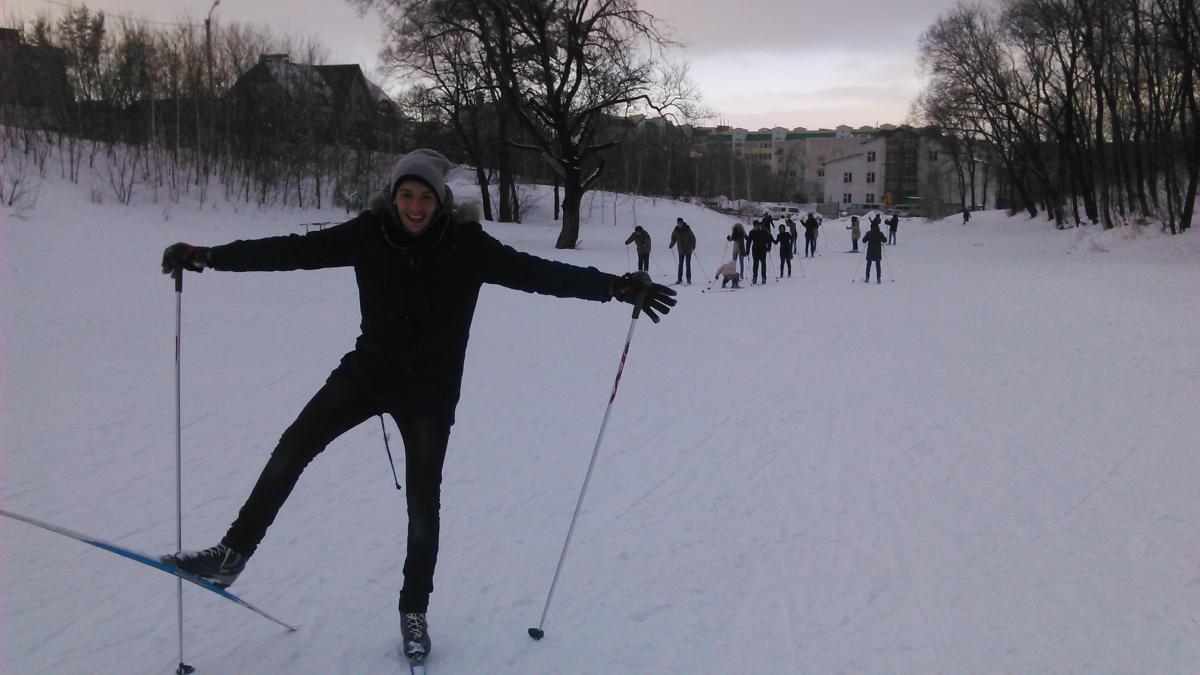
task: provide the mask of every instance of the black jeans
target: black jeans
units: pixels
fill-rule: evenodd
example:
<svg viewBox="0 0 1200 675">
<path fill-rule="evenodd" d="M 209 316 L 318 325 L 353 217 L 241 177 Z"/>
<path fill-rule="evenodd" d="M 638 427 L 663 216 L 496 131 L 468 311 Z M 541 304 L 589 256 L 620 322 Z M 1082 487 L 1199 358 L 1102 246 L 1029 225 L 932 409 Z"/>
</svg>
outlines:
<svg viewBox="0 0 1200 675">
<path fill-rule="evenodd" d="M 779 276 L 783 278 L 785 269 L 786 267 L 787 276 L 790 277 L 792 268 L 792 261 L 791 257 L 788 257 L 781 254 L 780 259 Z"/>
<path fill-rule="evenodd" d="M 866 267 L 865 280 L 869 280 L 870 273 L 871 263 L 874 262 L 876 271 L 877 280 L 881 279 L 881 264 L 880 260 L 872 260 L 868 259 L 866 263 Z"/>
<path fill-rule="evenodd" d="M 759 277 L 760 271 L 761 268 L 761 275 L 762 283 L 766 284 L 766 278 L 767 272 L 766 265 L 767 259 L 765 253 L 760 256 L 756 255 L 752 256 L 752 283 L 756 282 Z"/>
<path fill-rule="evenodd" d="M 811 257 L 816 255 L 816 237 L 805 237 L 805 257 Z"/>
<path fill-rule="evenodd" d="M 637 255 L 638 271 L 642 271 L 649 272 L 650 256 L 650 252 L 642 253 L 639 252 Z"/>
<path fill-rule="evenodd" d="M 353 383 L 335 375 L 318 391 L 282 436 L 238 516 L 222 540 L 224 544 L 248 557 L 253 554 L 306 467 L 330 442 L 367 419 L 384 411 L 376 400 Z M 440 499 L 440 485 L 450 429 L 449 419 L 439 416 L 407 413 L 401 410 L 388 410 L 400 430 L 404 445 L 408 520 L 407 553 L 403 569 L 404 581 L 400 601 L 401 611 L 426 611 L 438 552 Z"/>
</svg>

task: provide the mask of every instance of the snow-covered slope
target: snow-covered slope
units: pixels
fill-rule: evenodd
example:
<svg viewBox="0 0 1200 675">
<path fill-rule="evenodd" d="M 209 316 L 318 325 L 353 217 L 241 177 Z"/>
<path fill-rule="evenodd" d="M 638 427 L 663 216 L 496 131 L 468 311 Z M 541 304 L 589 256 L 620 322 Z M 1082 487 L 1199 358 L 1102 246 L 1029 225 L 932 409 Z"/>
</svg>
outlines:
<svg viewBox="0 0 1200 675">
<path fill-rule="evenodd" d="M 815 259 L 797 259 L 793 278 L 731 293 L 701 293 L 723 254 L 731 219 L 689 205 L 596 194 L 585 199 L 582 250 L 554 251 L 555 228 L 543 206 L 526 225 L 487 225 L 498 238 L 536 254 L 623 273 L 634 257 L 622 243 L 636 220 L 654 236 L 653 272 L 674 278 L 667 237 L 677 215 L 686 218 L 700 238 L 694 285 L 680 288 L 679 306 L 659 326 L 640 320 L 590 490 L 540 644 L 525 635 L 536 625 L 608 397 L 629 318 L 628 306 L 559 300 L 488 287 L 481 297 L 446 471 L 441 556 L 430 614 L 434 673 L 728 673 L 1195 672 L 1200 656 L 1200 481 L 1198 242 L 1194 233 L 1172 238 L 1153 231 L 1054 230 L 1042 222 L 981 212 L 969 223 L 904 221 L 886 259 L 883 284 L 864 284 L 843 223 L 826 220 Z M 96 205 L 71 184 L 51 184 L 35 209 L 0 225 L 0 306 L 3 312 L 0 506 L 150 552 L 174 547 L 174 288 L 157 270 L 162 248 L 176 240 L 211 243 L 301 230 L 290 223 L 339 218 L 338 214 L 183 207 Z M 405 532 L 403 497 L 393 488 L 377 419 L 346 434 L 311 465 L 234 591 L 303 628 L 293 635 L 204 591 L 186 589 L 186 659 L 202 673 L 384 673 L 400 671 L 396 607 Z M 278 437 L 355 339 L 358 320 L 353 275 L 346 269 L 303 273 L 188 275 L 183 296 L 184 534 L 189 547 L 214 544 L 232 519 Z M 19 523 L 0 520 L 0 673 L 168 673 L 176 665 L 175 582 L 166 575 Z"/>
</svg>

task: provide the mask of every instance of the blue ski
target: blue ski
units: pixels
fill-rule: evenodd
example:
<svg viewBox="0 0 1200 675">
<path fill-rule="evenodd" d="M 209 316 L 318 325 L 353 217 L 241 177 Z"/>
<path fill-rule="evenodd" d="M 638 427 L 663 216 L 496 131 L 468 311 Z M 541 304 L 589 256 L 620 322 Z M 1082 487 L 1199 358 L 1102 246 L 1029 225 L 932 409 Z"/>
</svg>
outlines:
<svg viewBox="0 0 1200 675">
<path fill-rule="evenodd" d="M 158 557 L 142 553 L 32 518 L 1 509 L 0 515 L 32 525 L 79 541 L 168 573 L 195 584 L 245 608 L 291 631 L 297 631 L 296 627 L 288 624 L 276 618 L 227 591 L 202 578 L 183 572 L 164 562 Z"/>
</svg>

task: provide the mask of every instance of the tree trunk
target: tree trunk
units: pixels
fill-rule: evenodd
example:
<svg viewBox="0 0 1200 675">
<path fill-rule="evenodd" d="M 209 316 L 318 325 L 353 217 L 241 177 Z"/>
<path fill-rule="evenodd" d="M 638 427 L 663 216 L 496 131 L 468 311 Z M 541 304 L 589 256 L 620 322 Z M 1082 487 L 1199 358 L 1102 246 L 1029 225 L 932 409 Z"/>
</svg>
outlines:
<svg viewBox="0 0 1200 675">
<path fill-rule="evenodd" d="M 562 227 L 556 245 L 557 249 L 573 249 L 577 246 L 579 234 L 581 203 L 584 192 L 580 174 L 577 169 L 568 168 L 563 178 Z"/>
</svg>

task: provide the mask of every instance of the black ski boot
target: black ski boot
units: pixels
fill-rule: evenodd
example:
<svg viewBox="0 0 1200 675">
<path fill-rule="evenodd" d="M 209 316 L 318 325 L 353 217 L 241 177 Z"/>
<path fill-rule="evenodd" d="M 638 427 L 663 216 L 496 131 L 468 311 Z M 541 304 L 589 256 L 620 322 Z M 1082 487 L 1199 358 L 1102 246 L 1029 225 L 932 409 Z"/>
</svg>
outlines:
<svg viewBox="0 0 1200 675">
<path fill-rule="evenodd" d="M 246 566 L 246 557 L 223 544 L 199 551 L 183 551 L 162 557 L 161 561 L 165 564 L 197 577 L 202 578 L 223 589 L 231 586 Z"/>
<path fill-rule="evenodd" d="M 431 643 L 428 631 L 428 625 L 425 612 L 407 612 L 401 614 L 402 623 L 401 627 L 404 653 L 409 660 L 418 663 L 424 660 L 428 655 L 431 649 Z"/>
</svg>

